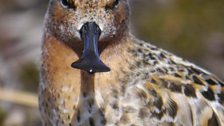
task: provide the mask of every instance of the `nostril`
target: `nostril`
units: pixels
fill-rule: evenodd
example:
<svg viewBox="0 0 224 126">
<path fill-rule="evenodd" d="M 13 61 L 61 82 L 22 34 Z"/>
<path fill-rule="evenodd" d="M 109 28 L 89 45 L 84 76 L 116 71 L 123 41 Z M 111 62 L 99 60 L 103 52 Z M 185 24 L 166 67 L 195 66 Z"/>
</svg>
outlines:
<svg viewBox="0 0 224 126">
<path fill-rule="evenodd" d="M 98 26 L 96 29 L 97 34 L 99 32 L 101 32 L 101 30 Z"/>
<path fill-rule="evenodd" d="M 86 25 L 84 25 L 81 31 L 81 32 L 86 33 L 87 31 L 88 30 Z"/>
<path fill-rule="evenodd" d="M 83 24 L 79 31 L 79 33 L 81 36 L 82 38 L 82 35 L 87 33 L 88 29 L 88 27 L 85 23 L 84 26 Z"/>
</svg>

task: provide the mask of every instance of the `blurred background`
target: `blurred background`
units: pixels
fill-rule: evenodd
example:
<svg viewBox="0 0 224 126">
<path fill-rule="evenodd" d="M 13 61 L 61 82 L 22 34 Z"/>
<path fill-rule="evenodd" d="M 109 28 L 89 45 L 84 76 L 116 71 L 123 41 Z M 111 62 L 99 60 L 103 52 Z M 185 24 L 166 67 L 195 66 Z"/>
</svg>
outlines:
<svg viewBox="0 0 224 126">
<path fill-rule="evenodd" d="M 132 15 L 132 30 L 135 35 L 142 39 L 172 52 L 191 61 L 217 75 L 224 81 L 224 7 L 223 9 L 224 1 L 222 0 L 138 0 L 131 0 Z M 46 10 L 48 1 L 44 0 L 10 0 L 6 1 L 0 0 L 0 100 L 0 126 L 41 126 L 36 98 L 38 83 L 40 56 L 41 36 L 42 34 L 44 14 Z M 14 97 L 15 93 L 17 97 Z"/>
</svg>

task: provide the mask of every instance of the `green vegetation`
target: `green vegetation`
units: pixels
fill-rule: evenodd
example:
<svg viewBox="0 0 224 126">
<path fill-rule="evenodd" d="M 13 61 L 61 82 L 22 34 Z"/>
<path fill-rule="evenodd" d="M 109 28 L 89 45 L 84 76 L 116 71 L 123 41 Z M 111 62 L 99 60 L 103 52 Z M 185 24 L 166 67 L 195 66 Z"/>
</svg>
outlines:
<svg viewBox="0 0 224 126">
<path fill-rule="evenodd" d="M 25 64 L 21 67 L 21 70 L 19 74 L 19 78 L 23 85 L 25 90 L 36 92 L 38 88 L 36 87 L 38 87 L 39 79 L 39 72 L 37 67 L 36 64 L 33 63 L 33 62 L 29 62 Z"/>
<path fill-rule="evenodd" d="M 0 126 L 4 125 L 3 124 L 4 119 L 5 121 L 6 116 L 6 112 L 0 108 Z"/>
<path fill-rule="evenodd" d="M 155 44 L 178 54 L 188 59 L 192 59 L 196 62 L 200 62 L 201 56 L 206 53 L 206 40 L 214 34 L 224 32 L 224 8 L 223 10 L 224 0 L 216 0 L 212 1 L 208 0 L 173 0 L 173 2 L 168 2 L 165 4 L 161 4 L 149 2 L 150 7 L 141 9 L 142 8 L 137 8 L 137 12 L 132 11 L 137 17 L 133 18 L 137 27 L 137 32 L 141 38 L 147 40 L 151 40 L 151 42 Z"/>
</svg>

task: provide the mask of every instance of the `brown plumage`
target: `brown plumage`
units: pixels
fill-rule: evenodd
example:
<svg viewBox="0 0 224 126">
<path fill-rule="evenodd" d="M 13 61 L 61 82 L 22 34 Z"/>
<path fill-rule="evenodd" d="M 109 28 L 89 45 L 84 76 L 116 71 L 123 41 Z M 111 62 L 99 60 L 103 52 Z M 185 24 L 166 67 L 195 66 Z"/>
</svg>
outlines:
<svg viewBox="0 0 224 126">
<path fill-rule="evenodd" d="M 127 0 L 51 0 L 49 6 L 45 19 L 45 29 L 43 39 L 41 77 L 41 81 L 39 91 L 39 101 L 42 118 L 44 126 L 147 126 L 220 126 L 224 125 L 224 110 L 223 106 L 224 100 L 224 86 L 223 82 L 213 75 L 206 71 L 172 54 L 154 46 L 139 40 L 132 36 L 128 26 L 129 8 Z M 101 63 L 93 59 L 88 62 L 88 57 L 98 57 L 96 52 L 94 56 L 86 53 L 91 56 L 85 56 L 85 42 L 91 42 L 84 37 L 89 37 L 93 34 L 88 30 L 94 27 L 98 29 L 93 36 L 100 35 L 97 40 L 100 59 L 109 69 L 102 71 L 102 64 L 97 68 L 93 67 Z M 76 60 L 86 60 L 86 66 L 71 66 Z M 72 68 L 75 67 L 80 69 Z"/>
</svg>

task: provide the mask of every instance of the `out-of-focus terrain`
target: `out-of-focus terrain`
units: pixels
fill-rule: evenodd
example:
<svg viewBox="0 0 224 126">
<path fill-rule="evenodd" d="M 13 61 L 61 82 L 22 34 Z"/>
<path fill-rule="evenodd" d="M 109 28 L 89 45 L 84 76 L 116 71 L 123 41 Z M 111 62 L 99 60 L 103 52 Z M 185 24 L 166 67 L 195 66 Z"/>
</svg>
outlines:
<svg viewBox="0 0 224 126">
<path fill-rule="evenodd" d="M 219 76 L 222 80 L 224 77 L 224 8 L 223 10 L 224 0 L 139 0 L 132 0 L 131 4 L 132 10 L 132 25 L 133 33 L 143 40 L 148 41 L 156 45 L 168 50 L 205 68 Z M 6 1 L 0 0 L 0 88 L 7 90 L 16 90 L 28 92 L 36 94 L 38 85 L 38 78 L 39 74 L 41 38 L 43 26 L 43 20 L 48 1 L 42 0 L 10 0 Z M 10 102 L 0 101 L 0 126 L 41 126 L 40 122 L 38 109 L 35 107 L 13 104 Z M 23 98 L 18 95 L 18 100 Z"/>
</svg>

